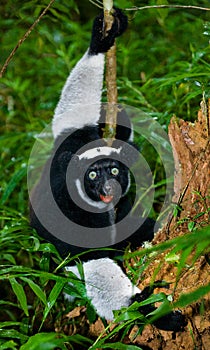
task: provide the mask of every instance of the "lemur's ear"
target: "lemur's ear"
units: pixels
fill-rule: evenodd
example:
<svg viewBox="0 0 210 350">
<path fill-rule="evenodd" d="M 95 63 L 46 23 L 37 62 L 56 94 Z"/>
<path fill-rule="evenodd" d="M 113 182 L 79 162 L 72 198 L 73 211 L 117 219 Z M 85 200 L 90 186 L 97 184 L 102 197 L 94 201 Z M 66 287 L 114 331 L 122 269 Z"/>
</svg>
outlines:
<svg viewBox="0 0 210 350">
<path fill-rule="evenodd" d="M 83 165 L 83 161 L 80 160 L 78 155 L 76 155 L 74 154 L 71 159 L 71 168 L 73 172 L 79 176 L 81 170 Z"/>
<path fill-rule="evenodd" d="M 74 154 L 71 159 L 71 170 L 75 177 L 80 177 L 81 175 L 84 176 L 86 171 L 87 170 L 89 165 L 87 161 L 84 159 L 80 159 L 79 156 Z"/>
<path fill-rule="evenodd" d="M 72 165 L 73 166 L 78 166 L 79 162 L 79 156 L 74 154 L 71 159 Z"/>
</svg>

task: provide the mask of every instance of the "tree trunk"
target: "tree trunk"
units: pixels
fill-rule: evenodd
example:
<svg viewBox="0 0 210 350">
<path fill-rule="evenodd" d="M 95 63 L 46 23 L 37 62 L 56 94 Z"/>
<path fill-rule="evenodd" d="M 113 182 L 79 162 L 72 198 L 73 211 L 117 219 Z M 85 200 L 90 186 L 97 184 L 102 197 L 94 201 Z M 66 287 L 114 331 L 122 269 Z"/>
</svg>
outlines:
<svg viewBox="0 0 210 350">
<path fill-rule="evenodd" d="M 175 117 L 172 118 L 169 127 L 169 137 L 173 150 L 175 165 L 174 188 L 174 196 L 173 201 L 180 206 L 180 211 L 178 217 L 179 220 L 186 219 L 187 221 L 194 222 L 195 225 L 209 220 L 208 211 L 207 209 L 210 205 L 210 145 L 209 141 L 210 133 L 209 129 L 210 125 L 210 99 L 207 107 L 204 101 L 201 109 L 198 113 L 198 119 L 194 124 L 183 120 L 179 120 Z M 174 221 L 178 219 L 175 217 Z"/>
<path fill-rule="evenodd" d="M 173 201 L 177 204 L 179 209 L 176 216 L 172 217 L 168 225 L 159 231 L 153 241 L 154 245 L 163 242 L 167 239 L 182 235 L 209 223 L 210 191 L 210 144 L 209 140 L 210 118 L 210 99 L 207 106 L 203 101 L 196 122 L 192 123 L 173 117 L 170 122 L 168 131 L 169 137 L 173 150 L 175 164 L 174 185 L 174 194 Z M 177 350 L 181 349 L 186 350 L 205 350 L 210 349 L 210 296 L 206 295 L 204 299 L 199 302 L 194 303 L 183 310 L 188 319 L 188 325 L 185 331 L 174 335 L 170 332 L 158 331 L 150 326 L 147 326 L 143 331 L 142 335 L 138 337 L 137 343 L 146 346 L 154 350 Z M 186 269 L 177 283 L 171 284 L 169 293 L 173 291 L 174 284 L 176 286 L 175 299 L 183 293 L 188 293 L 208 283 L 210 274 L 210 268 L 207 260 L 205 256 L 201 256 L 195 263 L 192 269 Z M 156 276 L 156 280 L 176 281 L 177 274 L 176 265 L 167 263 L 163 258 L 163 263 L 160 270 Z M 157 264 L 155 263 L 146 270 L 144 283 L 141 287 L 148 285 L 151 279 L 158 267 L 159 261 L 157 259 Z M 201 313 L 202 305 L 205 310 Z"/>
</svg>

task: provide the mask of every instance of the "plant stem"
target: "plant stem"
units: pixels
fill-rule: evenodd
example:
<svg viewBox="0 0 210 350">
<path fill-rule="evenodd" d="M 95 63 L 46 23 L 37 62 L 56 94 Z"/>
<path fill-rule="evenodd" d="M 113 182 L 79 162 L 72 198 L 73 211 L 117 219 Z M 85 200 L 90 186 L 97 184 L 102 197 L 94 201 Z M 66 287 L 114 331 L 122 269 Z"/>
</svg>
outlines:
<svg viewBox="0 0 210 350">
<path fill-rule="evenodd" d="M 107 98 L 107 102 L 108 102 L 106 114 L 106 121 L 103 136 L 109 146 L 111 146 L 115 137 L 116 133 L 117 113 L 118 109 L 117 108 L 117 95 L 116 72 L 116 42 L 106 54 L 106 76 Z M 107 31 L 111 28 L 113 22 L 112 9 L 113 5 L 113 1 L 107 0 L 103 0 L 104 8 L 105 32 L 105 36 Z"/>
</svg>

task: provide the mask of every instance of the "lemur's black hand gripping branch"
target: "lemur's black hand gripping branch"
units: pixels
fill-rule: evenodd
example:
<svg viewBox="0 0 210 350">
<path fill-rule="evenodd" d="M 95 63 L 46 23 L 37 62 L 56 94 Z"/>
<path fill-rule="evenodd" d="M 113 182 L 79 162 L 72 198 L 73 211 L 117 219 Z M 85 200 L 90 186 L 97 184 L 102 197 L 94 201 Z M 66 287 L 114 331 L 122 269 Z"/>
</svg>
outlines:
<svg viewBox="0 0 210 350">
<path fill-rule="evenodd" d="M 93 24 L 91 41 L 90 43 L 89 54 L 94 55 L 107 52 L 113 45 L 116 37 L 117 37 L 123 34 L 126 29 L 128 24 L 128 20 L 126 15 L 119 9 L 115 7 L 113 14 L 113 21 L 111 29 L 109 30 L 105 33 L 104 30 L 104 14 L 103 12 L 98 16 L 95 19 Z"/>
</svg>

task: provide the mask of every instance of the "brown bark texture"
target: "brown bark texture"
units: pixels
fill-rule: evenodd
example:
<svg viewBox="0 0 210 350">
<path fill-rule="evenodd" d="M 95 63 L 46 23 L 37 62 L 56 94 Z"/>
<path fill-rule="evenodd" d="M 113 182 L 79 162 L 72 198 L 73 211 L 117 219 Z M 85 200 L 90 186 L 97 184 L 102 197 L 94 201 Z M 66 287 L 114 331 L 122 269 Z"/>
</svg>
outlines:
<svg viewBox="0 0 210 350">
<path fill-rule="evenodd" d="M 175 164 L 174 189 L 174 196 L 173 201 L 181 207 L 179 219 L 186 217 L 193 220 L 197 214 L 206 212 L 206 216 L 201 219 L 208 220 L 207 208 L 210 206 L 210 132 L 210 99 L 207 104 L 203 101 L 202 101 L 197 120 L 193 123 L 188 122 L 181 119 L 179 120 L 175 117 L 172 118 L 170 123 L 168 132 L 173 151 Z"/>
<path fill-rule="evenodd" d="M 103 137 L 106 141 L 108 146 L 112 146 L 112 144 L 115 138 L 116 132 L 117 114 L 118 110 L 117 103 L 118 94 L 117 87 L 117 73 L 116 50 L 116 42 L 111 48 L 110 48 L 106 54 L 106 75 L 105 79 L 106 81 L 107 95 L 107 99 L 108 105 L 107 103 L 106 118 L 106 123 L 103 135 Z M 106 31 L 110 29 L 112 25 L 113 19 L 112 13 L 106 10 L 104 11 L 105 25 L 105 34 L 106 36 Z"/>
<path fill-rule="evenodd" d="M 210 134 L 209 130 L 210 120 L 210 99 L 208 103 L 202 102 L 201 107 L 199 111 L 197 120 L 193 123 L 172 117 L 169 126 L 168 132 L 173 151 L 175 165 L 174 184 L 174 194 L 173 201 L 178 204 L 179 208 L 178 215 L 171 219 L 169 225 L 166 226 L 157 233 L 153 241 L 153 245 L 163 242 L 169 238 L 172 238 L 189 233 L 189 222 L 193 223 L 195 228 L 210 225 L 209 217 L 210 199 L 210 145 L 209 140 Z M 206 295 L 204 299 L 190 305 L 182 311 L 187 316 L 188 324 L 184 332 L 174 334 L 170 332 L 160 331 L 151 326 L 147 326 L 143 331 L 142 335 L 136 338 L 137 344 L 148 346 L 153 350 L 157 350 L 161 349 L 166 350 L 205 350 L 210 349 L 210 296 Z M 154 275 L 157 270 L 161 259 L 163 262 L 161 268 L 156 276 L 156 280 L 176 281 L 170 284 L 169 294 L 174 292 L 174 301 L 182 294 L 191 292 L 202 286 L 207 285 L 210 281 L 210 269 L 208 261 L 205 256 L 201 256 L 190 269 L 182 272 L 182 276 L 177 283 L 177 269 L 174 264 L 166 263 L 164 259 L 165 252 L 162 257 L 158 255 L 158 260 L 145 271 L 144 282 L 139 288 L 149 284 Z M 204 313 L 201 313 L 201 308 L 202 304 L 204 309 Z M 190 262 L 191 256 L 188 257 Z"/>
</svg>

